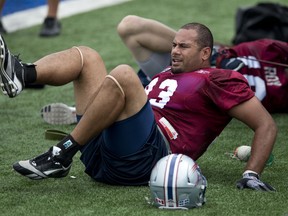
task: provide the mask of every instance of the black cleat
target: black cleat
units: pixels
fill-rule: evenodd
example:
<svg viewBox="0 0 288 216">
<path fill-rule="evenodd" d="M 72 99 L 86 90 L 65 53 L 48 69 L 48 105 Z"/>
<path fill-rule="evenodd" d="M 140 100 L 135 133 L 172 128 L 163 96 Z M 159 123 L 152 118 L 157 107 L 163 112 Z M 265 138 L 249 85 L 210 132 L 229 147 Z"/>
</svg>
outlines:
<svg viewBox="0 0 288 216">
<path fill-rule="evenodd" d="M 13 165 L 13 169 L 22 175 L 34 180 L 38 180 L 46 178 L 61 178 L 67 176 L 69 172 L 72 165 L 72 160 L 66 161 L 64 166 L 64 162 L 60 162 L 61 160 L 59 154 L 60 156 L 61 149 L 55 146 L 53 146 L 46 152 L 30 160 L 21 161 L 17 162 Z"/>
<path fill-rule="evenodd" d="M 7 95 L 12 98 L 16 96 L 23 90 L 24 86 L 24 69 L 22 64 L 18 57 L 11 54 L 7 47 L 5 42 L 3 38 L 4 37 L 0 35 L 0 86 L 4 94 Z"/>
</svg>

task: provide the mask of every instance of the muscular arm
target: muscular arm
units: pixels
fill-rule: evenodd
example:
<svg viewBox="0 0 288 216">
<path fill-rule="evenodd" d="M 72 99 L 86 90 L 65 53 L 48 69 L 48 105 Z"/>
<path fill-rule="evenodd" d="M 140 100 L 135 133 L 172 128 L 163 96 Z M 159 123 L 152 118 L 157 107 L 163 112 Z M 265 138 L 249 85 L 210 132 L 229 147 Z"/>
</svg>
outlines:
<svg viewBox="0 0 288 216">
<path fill-rule="evenodd" d="M 259 174 L 263 171 L 266 162 L 269 156 L 272 151 L 275 141 L 277 133 L 277 128 L 275 123 L 272 117 L 262 105 L 256 97 L 254 97 L 249 100 L 232 108 L 229 112 L 231 116 L 241 121 L 247 125 L 255 132 L 253 138 L 251 148 L 252 146 L 251 154 L 250 158 L 245 168 L 247 170 L 251 170 Z"/>
</svg>

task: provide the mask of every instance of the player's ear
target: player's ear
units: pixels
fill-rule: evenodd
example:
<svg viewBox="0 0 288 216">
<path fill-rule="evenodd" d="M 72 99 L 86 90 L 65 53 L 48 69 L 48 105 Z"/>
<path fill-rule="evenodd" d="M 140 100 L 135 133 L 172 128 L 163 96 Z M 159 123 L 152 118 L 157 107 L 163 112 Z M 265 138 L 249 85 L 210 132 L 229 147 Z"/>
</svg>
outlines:
<svg viewBox="0 0 288 216">
<path fill-rule="evenodd" d="M 202 56 L 202 60 L 205 61 L 210 59 L 211 53 L 211 48 L 209 47 L 206 47 L 202 48 L 201 52 Z"/>
</svg>

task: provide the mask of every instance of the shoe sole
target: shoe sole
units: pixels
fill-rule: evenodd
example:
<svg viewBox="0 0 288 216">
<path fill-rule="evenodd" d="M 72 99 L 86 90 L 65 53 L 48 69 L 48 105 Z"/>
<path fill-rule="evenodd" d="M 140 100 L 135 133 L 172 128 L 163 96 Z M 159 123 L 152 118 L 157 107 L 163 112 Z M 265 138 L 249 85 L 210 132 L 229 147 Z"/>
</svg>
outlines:
<svg viewBox="0 0 288 216">
<path fill-rule="evenodd" d="M 67 125 L 76 124 L 77 122 L 76 114 L 76 110 L 74 107 L 70 107 L 65 104 L 61 103 L 53 103 L 43 107 L 40 112 L 41 112 L 41 116 L 46 123 L 56 125 Z"/>
<path fill-rule="evenodd" d="M 15 80 L 14 83 L 6 72 L 4 68 L 4 63 L 6 59 L 5 58 L 6 54 L 5 49 L 5 43 L 1 35 L 0 36 L 0 75 L 0 85 L 2 90 L 4 94 L 9 96 L 10 97 L 15 97 L 17 94 L 17 92 L 19 89 L 17 85 L 21 85 L 21 84 L 17 78 L 15 76 Z"/>
</svg>

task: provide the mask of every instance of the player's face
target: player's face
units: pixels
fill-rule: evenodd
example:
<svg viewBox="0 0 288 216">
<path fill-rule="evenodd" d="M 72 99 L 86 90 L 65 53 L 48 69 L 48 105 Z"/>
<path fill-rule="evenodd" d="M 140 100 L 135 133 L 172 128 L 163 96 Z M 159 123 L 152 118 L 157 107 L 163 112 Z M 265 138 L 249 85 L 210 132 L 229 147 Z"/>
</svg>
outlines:
<svg viewBox="0 0 288 216">
<path fill-rule="evenodd" d="M 198 35 L 196 31 L 192 29 L 187 30 L 185 29 L 180 29 L 176 34 L 176 35 L 173 41 L 171 54 L 172 64 L 172 72 L 175 73 L 189 72 L 203 68 L 202 50 L 196 42 L 197 37 Z"/>
</svg>

